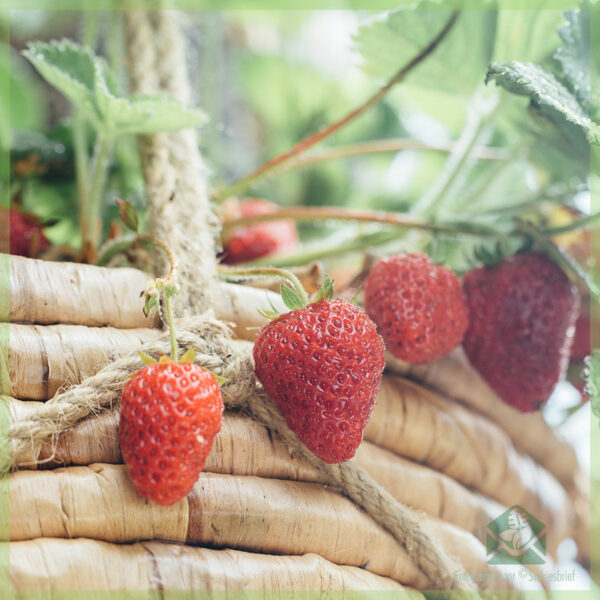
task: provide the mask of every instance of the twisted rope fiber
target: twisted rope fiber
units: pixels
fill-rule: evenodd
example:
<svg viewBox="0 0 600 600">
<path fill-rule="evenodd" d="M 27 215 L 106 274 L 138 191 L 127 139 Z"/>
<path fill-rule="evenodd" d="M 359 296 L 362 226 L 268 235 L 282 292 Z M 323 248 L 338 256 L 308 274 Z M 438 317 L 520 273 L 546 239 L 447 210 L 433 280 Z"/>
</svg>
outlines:
<svg viewBox="0 0 600 600">
<path fill-rule="evenodd" d="M 179 260 L 181 294 L 175 308 L 179 315 L 199 314 L 211 304 L 216 278 L 216 236 L 218 223 L 211 208 L 206 182 L 206 170 L 198 150 L 197 134 L 193 129 L 144 136 L 139 144 L 148 198 L 149 232 L 169 245 Z M 162 93 L 187 105 L 191 98 L 183 44 L 173 11 L 125 11 L 126 41 L 131 89 L 133 93 L 155 94 Z M 167 264 L 163 256 L 158 256 L 155 263 L 157 275 L 165 272 Z"/>
</svg>

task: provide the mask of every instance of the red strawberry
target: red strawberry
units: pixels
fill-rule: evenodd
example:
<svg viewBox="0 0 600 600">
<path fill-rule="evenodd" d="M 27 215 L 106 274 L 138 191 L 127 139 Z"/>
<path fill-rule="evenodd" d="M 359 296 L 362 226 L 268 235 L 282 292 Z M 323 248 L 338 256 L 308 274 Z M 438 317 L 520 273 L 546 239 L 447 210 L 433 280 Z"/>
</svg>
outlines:
<svg viewBox="0 0 600 600">
<path fill-rule="evenodd" d="M 384 346 L 375 326 L 365 313 L 355 306 L 342 299 L 325 299 L 285 314 L 268 324 L 260 331 L 254 347 L 255 372 L 270 398 L 275 402 L 289 426 L 312 452 L 327 463 L 338 463 L 351 459 L 362 439 L 364 429 L 374 405 L 384 366 Z"/>
<path fill-rule="evenodd" d="M 223 262 L 227 264 L 234 264 L 252 261 L 265 256 L 290 252 L 298 246 L 298 236 L 294 222 L 289 220 L 277 220 L 238 228 L 233 231 L 224 242 Z M 274 213 L 278 209 L 277 205 L 261 199 L 250 198 L 243 201 L 234 209 L 230 210 L 229 218 L 243 218 Z"/>
<path fill-rule="evenodd" d="M 523 253 L 492 266 L 475 269 L 465 275 L 463 283 L 470 312 L 470 325 L 462 344 L 472 364 L 502 400 L 524 412 L 535 411 L 548 399 L 557 382 L 564 378 L 568 362 L 574 326 L 578 309 L 578 295 L 576 289 L 558 266 L 543 254 Z"/>
<path fill-rule="evenodd" d="M 28 257 L 34 257 L 49 247 L 49 243 L 38 220 L 35 216 L 21 212 L 15 209 L 10 209 L 9 221 L 10 249 L 10 254 Z"/>
<path fill-rule="evenodd" d="M 454 273 L 445 267 L 435 265 L 427 255 L 419 253 L 408 253 L 387 257 L 377 262 L 371 270 L 365 285 L 365 308 L 370 317 L 375 321 L 389 351 L 398 358 L 408 363 L 417 364 L 433 361 L 444 356 L 460 344 L 468 324 L 468 313 L 460 282 Z"/>
<path fill-rule="evenodd" d="M 158 364 L 149 365 L 135 374 L 125 385 L 122 393 L 119 432 L 119 440 L 124 461 L 128 465 L 130 477 L 139 493 L 162 505 L 170 505 L 185 497 L 192 489 L 211 449 L 214 437 L 220 431 L 223 408 L 223 403 L 218 383 L 211 373 L 193 364 L 160 360 Z"/>
</svg>

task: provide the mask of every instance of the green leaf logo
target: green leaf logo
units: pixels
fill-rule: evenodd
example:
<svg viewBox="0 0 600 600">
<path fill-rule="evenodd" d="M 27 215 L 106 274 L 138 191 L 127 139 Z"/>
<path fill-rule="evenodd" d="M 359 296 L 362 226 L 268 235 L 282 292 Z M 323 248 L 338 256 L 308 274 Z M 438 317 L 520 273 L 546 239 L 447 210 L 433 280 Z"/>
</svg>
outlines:
<svg viewBox="0 0 600 600">
<path fill-rule="evenodd" d="M 546 538 L 545 525 L 520 506 L 516 505 L 506 511 L 497 518 L 489 523 L 487 529 L 487 559 L 489 564 L 509 564 L 517 562 L 523 564 L 545 564 L 545 548 Z"/>
</svg>

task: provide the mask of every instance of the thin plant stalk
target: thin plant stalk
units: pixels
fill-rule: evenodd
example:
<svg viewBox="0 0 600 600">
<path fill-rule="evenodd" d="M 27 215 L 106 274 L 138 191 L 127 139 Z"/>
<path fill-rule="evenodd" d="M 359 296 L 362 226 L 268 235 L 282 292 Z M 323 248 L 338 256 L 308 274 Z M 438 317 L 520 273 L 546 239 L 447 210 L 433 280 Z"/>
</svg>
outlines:
<svg viewBox="0 0 600 600">
<path fill-rule="evenodd" d="M 408 149 L 412 149 L 444 153 L 449 153 L 455 150 L 456 144 L 434 145 L 427 144 L 418 140 L 407 138 L 374 140 L 341 146 L 327 148 L 319 152 L 299 155 L 282 164 L 271 171 L 270 176 L 277 175 L 304 168 L 327 161 L 379 153 L 397 152 Z M 492 161 L 505 159 L 508 155 L 502 149 L 493 147 L 481 147 L 474 150 L 473 155 L 479 159 Z"/>
<path fill-rule="evenodd" d="M 255 278 L 261 278 L 266 277 L 282 279 L 290 284 L 292 288 L 296 291 L 303 304 L 307 305 L 309 301 L 307 294 L 297 276 L 293 273 L 284 269 L 272 267 L 249 268 L 239 267 L 227 267 L 219 264 L 218 269 L 219 276 L 224 279 L 238 281 L 242 279 Z"/>
<path fill-rule="evenodd" d="M 98 131 L 96 140 L 93 165 L 90 191 L 88 201 L 87 219 L 89 227 L 89 237 L 88 242 L 94 250 L 99 246 L 101 233 L 100 209 L 103 189 L 108 169 L 112 144 L 112 138 Z"/>
<path fill-rule="evenodd" d="M 179 358 L 178 351 L 178 346 L 176 337 L 176 333 L 174 325 L 174 317 L 172 303 L 172 297 L 170 293 L 164 293 L 164 301 L 166 316 L 167 323 L 169 328 L 169 332 L 171 349 L 171 357 L 174 362 L 178 362 Z"/>
<path fill-rule="evenodd" d="M 473 110 L 469 111 L 472 120 L 465 128 L 454 150 L 449 157 L 444 167 L 432 185 L 419 202 L 414 205 L 412 212 L 419 215 L 428 216 L 438 213 L 448 194 L 460 176 L 464 176 L 464 168 L 471 158 L 474 151 L 485 132 L 488 124 L 498 105 L 484 114 L 481 109 L 477 109 L 477 103 L 481 102 L 479 89 L 472 100 Z"/>
<path fill-rule="evenodd" d="M 250 264 L 256 266 L 270 265 L 278 267 L 287 268 L 306 264 L 318 260 L 333 256 L 345 255 L 351 252 L 357 252 L 388 244 L 398 239 L 398 231 L 379 231 L 358 236 L 342 242 L 337 241 L 333 244 L 321 243 L 316 247 L 312 247 L 308 246 L 294 253 L 282 255 L 269 256 L 262 259 L 257 259 Z"/>
<path fill-rule="evenodd" d="M 545 235 L 554 236 L 574 231 L 593 225 L 600 220 L 600 211 L 590 215 L 585 215 L 565 225 L 551 228 L 546 228 L 542 230 Z"/>
<path fill-rule="evenodd" d="M 292 219 L 299 222 L 315 222 L 331 220 L 373 223 L 378 223 L 403 228 L 417 229 L 453 235 L 460 234 L 485 235 L 505 235 L 488 225 L 470 222 L 436 222 L 398 214 L 380 211 L 350 210 L 334 207 L 313 207 L 299 206 L 295 207 L 282 208 L 272 213 L 242 218 L 224 222 L 223 227 L 224 233 L 234 228 L 270 221 L 276 221 L 284 219 Z"/>
<path fill-rule="evenodd" d="M 89 216 L 89 166 L 88 143 L 85 118 L 81 111 L 75 110 L 73 117 L 73 123 L 72 128 L 76 183 L 79 212 L 79 221 L 82 238 L 82 249 L 89 243 L 92 224 L 88 222 Z M 97 11 L 84 11 L 81 37 L 83 45 L 95 49 L 98 33 L 98 16 Z"/>
</svg>

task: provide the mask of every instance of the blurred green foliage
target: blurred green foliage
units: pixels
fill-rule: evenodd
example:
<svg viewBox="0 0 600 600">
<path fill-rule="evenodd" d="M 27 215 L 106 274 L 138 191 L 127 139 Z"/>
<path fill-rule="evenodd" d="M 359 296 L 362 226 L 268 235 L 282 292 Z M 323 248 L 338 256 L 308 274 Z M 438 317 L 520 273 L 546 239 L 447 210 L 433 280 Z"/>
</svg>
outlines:
<svg viewBox="0 0 600 600">
<path fill-rule="evenodd" d="M 555 77 L 585 104 L 585 81 L 578 79 L 589 42 L 589 10 L 569 13 L 547 8 L 544 0 L 533 0 L 526 10 L 468 10 L 461 13 L 457 24 L 438 49 L 377 105 L 321 145 L 323 151 L 365 141 L 402 138 L 432 147 L 349 157 L 275 175 L 259 182 L 247 192 L 283 205 L 332 205 L 406 211 L 431 203 L 434 214 L 490 214 L 490 220 L 507 207 L 521 205 L 517 212 L 526 214 L 528 203 L 569 204 L 577 193 L 589 187 L 589 146 L 580 128 L 565 121 L 559 113 L 550 120 L 532 96 L 523 97 L 484 82 L 490 63 L 532 62 Z M 194 50 L 190 64 L 199 102 L 210 118 L 201 132 L 202 149 L 215 187 L 234 181 L 361 104 L 387 78 L 413 57 L 445 23 L 449 13 L 423 1 L 417 10 L 400 9 L 379 15 L 365 11 L 243 11 L 190 13 L 186 33 Z M 13 158 L 23 155 L 23 132 L 41 132 L 51 144 L 60 132 L 67 157 L 73 149 L 68 130 L 71 116 L 13 49 L 11 72 Z M 56 224 L 49 232 L 54 242 L 76 244 L 76 190 L 71 182 L 48 174 L 23 180 L 13 173 L 23 207 Z M 130 199 L 142 213 L 145 198 L 134 138 L 122 138 L 115 147 L 102 206 L 106 233 L 109 221 L 116 218 L 115 194 Z M 40 12 L 16 28 L 15 48 L 33 39 L 45 39 L 57 33 L 55 14 Z M 121 81 L 123 68 L 113 34 L 119 16 L 98 13 L 99 44 Z M 76 40 L 81 37 L 81 15 L 70 13 L 62 34 Z M 465 268 L 474 247 L 448 253 L 446 261 L 458 269 Z M 500 160 L 479 159 L 476 150 L 487 146 L 501 150 Z M 6 146 L 10 139 L 6 112 L 0 109 L 0 141 Z M 305 239 L 322 236 L 324 227 L 304 225 L 301 232 Z M 327 229 L 355 233 L 361 227 L 330 225 Z M 436 239 L 435 244 L 453 247 L 454 240 Z M 87 134 L 90 149 L 94 141 L 93 131 Z M 460 156 L 469 138 L 472 148 Z M 10 101 L 0 97 L 0 108 Z"/>
</svg>

